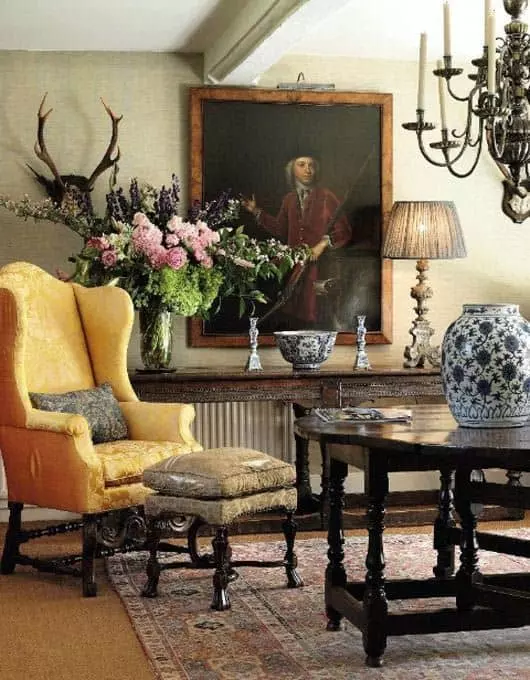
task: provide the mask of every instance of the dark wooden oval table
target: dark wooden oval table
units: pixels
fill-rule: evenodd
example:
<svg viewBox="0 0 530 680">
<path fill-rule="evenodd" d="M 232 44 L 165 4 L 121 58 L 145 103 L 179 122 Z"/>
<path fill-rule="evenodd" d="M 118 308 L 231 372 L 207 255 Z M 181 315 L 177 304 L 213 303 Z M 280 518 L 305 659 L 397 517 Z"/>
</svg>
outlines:
<svg viewBox="0 0 530 680">
<path fill-rule="evenodd" d="M 411 423 L 327 423 L 314 414 L 295 420 L 295 430 L 299 436 L 318 441 L 327 448 L 330 459 L 330 506 L 328 532 L 328 564 L 325 577 L 325 600 L 329 631 L 339 629 L 343 616 L 362 631 L 367 666 L 381 666 L 388 636 L 524 626 L 530 624 L 530 573 L 482 575 L 478 562 L 479 549 L 530 557 L 530 541 L 477 531 L 477 503 L 492 502 L 523 508 L 530 507 L 530 488 L 485 482 L 481 470 L 496 468 L 525 472 L 530 471 L 530 426 L 502 429 L 474 429 L 458 427 L 446 405 L 411 406 L 413 417 Z M 441 485 L 439 512 L 434 525 L 434 546 L 437 554 L 433 578 L 386 580 L 383 535 L 389 472 L 439 470 Z M 348 464 L 365 470 L 367 506 L 366 521 L 368 535 L 365 582 L 348 582 L 344 564 L 343 535 L 344 482 L 348 472 Z M 455 607 L 418 612 L 411 611 L 388 613 L 388 600 L 455 596 Z M 454 576 L 454 549 L 457 544 L 461 549 L 459 570 Z M 454 482 L 454 504 L 461 525 L 457 527 L 453 514 L 453 478 Z"/>
</svg>

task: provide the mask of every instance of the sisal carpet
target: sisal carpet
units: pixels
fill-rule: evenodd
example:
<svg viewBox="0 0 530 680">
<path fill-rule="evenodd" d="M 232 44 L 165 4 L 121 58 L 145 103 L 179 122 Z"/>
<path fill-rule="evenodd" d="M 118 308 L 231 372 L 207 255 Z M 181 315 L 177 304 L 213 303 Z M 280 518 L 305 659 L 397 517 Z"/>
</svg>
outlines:
<svg viewBox="0 0 530 680">
<path fill-rule="evenodd" d="M 344 631 L 327 633 L 323 599 L 323 577 L 326 560 L 326 541 L 320 537 L 297 541 L 300 570 L 306 585 L 303 589 L 287 590 L 283 570 L 242 568 L 239 579 L 230 585 L 232 611 L 216 612 L 209 609 L 211 597 L 211 572 L 182 569 L 164 571 L 160 579 L 159 596 L 154 599 L 142 598 L 139 593 L 145 581 L 145 554 L 116 555 L 106 561 L 111 582 L 125 605 L 135 630 L 159 680 L 352 680 L 360 678 L 392 680 L 530 680 L 530 647 L 529 628 L 414 636 L 389 637 L 383 669 L 370 669 L 365 666 L 360 632 L 347 623 Z M 394 535 L 385 536 L 386 577 L 430 577 L 434 559 L 431 535 Z M 282 542 L 237 543 L 233 545 L 235 559 L 276 559 L 284 554 Z M 346 538 L 345 561 L 350 581 L 364 578 L 365 537 Z M 484 572 L 521 571 L 529 568 L 527 559 L 482 552 L 480 565 Z M 530 529 L 516 529 L 509 533 L 530 539 Z M 411 603 L 390 602 L 391 611 L 410 607 Z M 414 607 L 432 607 L 427 601 L 418 601 Z"/>
</svg>

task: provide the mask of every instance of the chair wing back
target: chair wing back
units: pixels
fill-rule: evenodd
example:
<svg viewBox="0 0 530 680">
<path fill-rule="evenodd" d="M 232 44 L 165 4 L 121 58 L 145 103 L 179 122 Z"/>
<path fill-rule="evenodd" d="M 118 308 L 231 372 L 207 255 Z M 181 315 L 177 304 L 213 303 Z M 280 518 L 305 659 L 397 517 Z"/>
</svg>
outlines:
<svg viewBox="0 0 530 680">
<path fill-rule="evenodd" d="M 122 402 L 138 400 L 129 380 L 127 369 L 127 351 L 134 320 L 134 311 L 131 298 L 125 290 L 112 286 L 104 286 L 89 288 L 74 284 L 74 290 L 82 321 L 95 380 L 97 384 L 110 383 L 117 399 Z"/>
<path fill-rule="evenodd" d="M 0 411 L 0 424 L 24 426 L 30 405 L 28 391 L 55 393 L 94 387 L 95 382 L 81 318 L 79 312 L 73 285 L 56 279 L 35 265 L 17 261 L 0 269 L 0 398 L 3 402 Z"/>
</svg>

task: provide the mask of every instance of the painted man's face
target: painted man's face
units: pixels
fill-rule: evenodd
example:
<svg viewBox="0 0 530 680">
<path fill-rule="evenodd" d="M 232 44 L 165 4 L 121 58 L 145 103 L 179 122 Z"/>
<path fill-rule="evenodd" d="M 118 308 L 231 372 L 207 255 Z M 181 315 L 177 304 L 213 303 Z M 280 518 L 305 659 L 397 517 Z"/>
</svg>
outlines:
<svg viewBox="0 0 530 680">
<path fill-rule="evenodd" d="M 293 170 L 296 181 L 297 180 L 305 186 L 309 186 L 314 183 L 316 175 L 316 162 L 311 156 L 302 156 L 295 159 L 293 166 Z"/>
</svg>

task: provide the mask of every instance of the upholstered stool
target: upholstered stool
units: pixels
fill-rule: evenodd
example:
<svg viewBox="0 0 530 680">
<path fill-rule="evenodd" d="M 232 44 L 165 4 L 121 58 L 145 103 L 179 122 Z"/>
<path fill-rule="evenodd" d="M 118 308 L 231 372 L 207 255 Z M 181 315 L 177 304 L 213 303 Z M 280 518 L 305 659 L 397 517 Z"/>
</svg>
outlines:
<svg viewBox="0 0 530 680">
<path fill-rule="evenodd" d="M 294 486 L 295 472 L 293 466 L 262 452 L 250 449 L 225 447 L 175 456 L 154 465 L 144 471 L 143 478 L 144 484 L 158 492 L 146 497 L 145 510 L 148 527 L 149 558 L 147 568 L 148 579 L 142 595 L 149 597 L 156 596 L 161 569 L 185 566 L 193 568 L 214 568 L 212 608 L 218 610 L 230 609 L 230 602 L 227 591 L 228 582 L 235 576 L 234 566 L 285 567 L 288 587 L 299 587 L 303 583 L 297 571 L 297 559 L 294 550 L 296 526 L 292 516 L 297 504 L 297 493 Z M 287 549 L 283 561 L 232 561 L 228 537 L 228 526 L 241 516 L 275 509 L 283 510 L 286 514 L 283 526 Z M 191 561 L 161 565 L 157 556 L 161 536 L 171 520 L 191 515 L 196 518 L 188 532 L 188 542 Z M 199 556 L 197 550 L 193 547 L 198 526 L 205 523 L 216 529 L 212 543 L 213 555 Z"/>
</svg>

